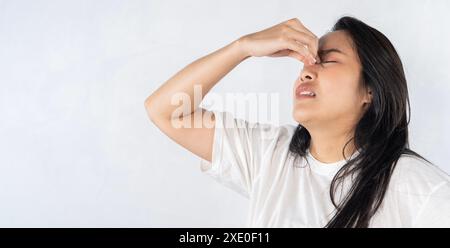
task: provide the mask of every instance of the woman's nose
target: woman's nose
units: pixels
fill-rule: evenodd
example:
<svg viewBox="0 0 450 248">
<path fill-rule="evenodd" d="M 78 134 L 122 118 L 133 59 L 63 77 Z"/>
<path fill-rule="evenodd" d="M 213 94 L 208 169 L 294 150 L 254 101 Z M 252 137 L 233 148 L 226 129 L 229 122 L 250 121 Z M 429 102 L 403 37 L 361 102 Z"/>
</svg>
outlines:
<svg viewBox="0 0 450 248">
<path fill-rule="evenodd" d="M 309 75 L 307 75 L 301 78 L 302 81 L 310 80 L 313 78 Z"/>
<path fill-rule="evenodd" d="M 315 76 L 315 72 L 309 69 L 305 69 L 303 70 L 302 71 L 300 76 L 300 80 L 303 82 L 314 80 Z"/>
</svg>

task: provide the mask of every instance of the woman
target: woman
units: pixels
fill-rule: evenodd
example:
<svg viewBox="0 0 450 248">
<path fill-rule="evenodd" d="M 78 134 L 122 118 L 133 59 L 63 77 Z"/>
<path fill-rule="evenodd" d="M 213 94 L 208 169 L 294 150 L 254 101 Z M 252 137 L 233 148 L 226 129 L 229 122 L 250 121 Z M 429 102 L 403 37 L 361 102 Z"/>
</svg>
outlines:
<svg viewBox="0 0 450 248">
<path fill-rule="evenodd" d="M 173 140 L 203 159 L 201 170 L 250 199 L 250 212 L 247 226 L 257 227 L 450 227 L 450 180 L 447 174 L 408 148 L 408 121 L 409 104 L 406 80 L 399 56 L 389 40 L 379 31 L 352 17 L 341 17 L 331 31 L 319 39 L 295 18 L 261 31 L 243 36 L 226 46 L 190 64 L 171 78 L 146 99 L 145 105 L 150 119 Z M 178 105 L 171 105 L 171 97 L 180 92 L 186 94 L 190 99 L 194 99 L 194 84 L 202 88 L 202 98 L 223 77 L 245 59 L 260 56 L 290 56 L 304 63 L 303 69 L 293 88 L 293 116 L 299 126 L 285 125 L 279 126 L 249 122 L 235 118 L 227 112 L 211 111 L 198 108 L 199 101 L 190 101 L 188 110 L 184 109 L 185 115 L 176 111 Z M 192 124 L 175 127 L 175 122 Z"/>
</svg>

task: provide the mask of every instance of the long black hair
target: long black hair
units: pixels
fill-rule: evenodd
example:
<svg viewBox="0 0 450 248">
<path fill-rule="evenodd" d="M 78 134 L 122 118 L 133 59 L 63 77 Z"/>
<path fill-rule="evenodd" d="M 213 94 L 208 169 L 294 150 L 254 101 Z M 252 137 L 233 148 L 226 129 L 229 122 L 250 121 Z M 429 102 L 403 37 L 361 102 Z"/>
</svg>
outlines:
<svg viewBox="0 0 450 248">
<path fill-rule="evenodd" d="M 335 175 L 330 186 L 330 194 L 331 200 L 336 209 L 335 214 L 325 227 L 368 227 L 372 216 L 376 213 L 382 202 L 390 181 L 391 176 L 399 158 L 403 154 L 409 154 L 430 162 L 415 152 L 409 149 L 408 134 L 408 127 L 410 115 L 410 107 L 406 79 L 401 60 L 394 47 L 385 35 L 354 17 L 343 16 L 333 26 L 332 31 L 344 30 L 351 39 L 355 50 L 361 63 L 361 83 L 365 89 L 370 88 L 372 95 L 372 101 L 355 127 L 354 135 L 344 146 L 342 153 L 345 159 L 344 149 L 353 139 L 356 149 L 360 152 L 350 160 L 346 159 L 346 163 Z M 305 157 L 310 144 L 311 137 L 307 129 L 299 124 L 290 143 L 289 150 L 296 156 Z M 349 176 L 355 176 L 347 193 L 341 202 L 337 204 L 335 198 L 336 188 Z"/>
</svg>

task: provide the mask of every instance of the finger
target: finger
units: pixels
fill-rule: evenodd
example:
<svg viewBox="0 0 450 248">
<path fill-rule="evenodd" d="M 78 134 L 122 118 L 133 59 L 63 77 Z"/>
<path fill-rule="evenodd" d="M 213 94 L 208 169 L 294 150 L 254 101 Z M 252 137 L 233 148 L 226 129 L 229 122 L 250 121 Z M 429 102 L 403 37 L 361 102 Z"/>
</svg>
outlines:
<svg viewBox="0 0 450 248">
<path fill-rule="evenodd" d="M 308 45 L 308 47 L 312 56 L 315 57 L 315 54 L 317 54 L 318 48 L 318 43 L 316 39 L 308 34 L 294 29 L 290 27 L 288 27 L 288 29 L 287 36 L 292 39 L 296 40 L 304 44 Z"/>
<path fill-rule="evenodd" d="M 285 24 L 291 28 L 300 32 L 308 34 L 313 40 L 312 43 L 315 44 L 311 46 L 314 50 L 311 51 L 315 54 L 317 54 L 318 49 L 319 45 L 319 38 L 312 32 L 303 25 L 299 19 L 295 18 L 292 19 L 287 21 Z"/>
<path fill-rule="evenodd" d="M 292 50 L 286 49 L 284 49 L 270 55 L 268 56 L 271 57 L 277 57 L 288 56 L 291 51 Z"/>
<path fill-rule="evenodd" d="M 307 33 L 311 36 L 317 38 L 319 38 L 316 35 L 303 25 L 303 23 L 297 18 L 293 18 L 289 20 L 285 23 L 289 26 L 300 31 Z"/>
<path fill-rule="evenodd" d="M 279 51 L 273 54 L 269 55 L 269 57 L 284 57 L 286 56 L 291 57 L 298 60 L 303 63 L 304 63 L 305 59 L 306 61 L 305 56 L 304 56 L 295 51 L 288 49 L 286 49 Z"/>
<path fill-rule="evenodd" d="M 294 40 L 291 40 L 291 39 L 286 42 L 287 49 L 288 48 L 291 50 L 295 51 L 305 57 L 305 59 L 301 61 L 305 62 L 303 63 L 313 64 L 315 63 L 315 59 L 314 58 L 306 47 Z"/>
<path fill-rule="evenodd" d="M 287 56 L 294 58 L 298 60 L 303 63 L 304 63 L 305 59 L 306 60 L 305 56 L 304 56 L 301 54 L 295 51 L 290 51 Z"/>
<path fill-rule="evenodd" d="M 295 42 L 297 42 L 302 48 L 308 56 L 306 57 L 313 63 L 317 62 L 315 57 L 311 52 L 308 46 L 308 45 L 302 43 L 295 40 Z"/>
</svg>

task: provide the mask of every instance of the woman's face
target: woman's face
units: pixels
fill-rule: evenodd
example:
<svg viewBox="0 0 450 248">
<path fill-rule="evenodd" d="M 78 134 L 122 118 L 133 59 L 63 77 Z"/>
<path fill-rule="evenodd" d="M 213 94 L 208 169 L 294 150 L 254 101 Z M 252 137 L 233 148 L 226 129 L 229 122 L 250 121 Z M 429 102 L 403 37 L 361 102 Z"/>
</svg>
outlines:
<svg viewBox="0 0 450 248">
<path fill-rule="evenodd" d="M 370 95 L 367 91 L 362 89 L 362 85 L 360 84 L 361 66 L 357 55 L 352 46 L 352 42 L 349 36 L 343 31 L 336 31 L 328 33 L 320 38 L 318 55 L 319 59 L 316 64 L 312 65 L 305 64 L 298 79 L 295 81 L 293 92 L 294 97 L 293 116 L 296 121 L 306 127 L 309 125 L 320 126 L 326 126 L 333 123 L 356 124 L 363 113 L 364 103 L 370 102 Z M 315 93 L 315 97 L 303 97 L 299 96 L 300 90 L 309 89 Z"/>
</svg>

